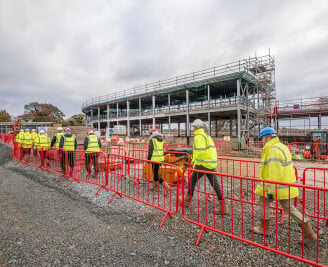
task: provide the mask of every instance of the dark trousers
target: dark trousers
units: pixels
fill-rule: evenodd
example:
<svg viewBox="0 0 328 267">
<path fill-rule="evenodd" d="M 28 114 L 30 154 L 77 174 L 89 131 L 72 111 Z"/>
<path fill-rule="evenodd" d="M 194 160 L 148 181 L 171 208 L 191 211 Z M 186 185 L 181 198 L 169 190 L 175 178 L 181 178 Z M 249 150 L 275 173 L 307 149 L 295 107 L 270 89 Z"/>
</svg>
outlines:
<svg viewBox="0 0 328 267">
<path fill-rule="evenodd" d="M 217 176 L 212 174 L 206 174 L 206 176 L 217 195 L 218 199 L 218 200 L 222 200 L 222 192 Z M 188 189 L 188 194 L 192 196 L 196 185 L 199 178 L 203 177 L 205 174 L 206 173 L 198 172 L 192 172 L 190 182 L 189 180 Z M 215 172 L 215 169 L 208 169 L 202 166 L 195 166 L 194 170 L 200 170 L 204 171 Z"/>
<path fill-rule="evenodd" d="M 162 180 L 159 176 L 159 172 L 160 164 L 158 163 L 152 163 L 153 173 L 153 174 L 154 181 L 160 181 L 160 183 L 163 183 L 163 178 Z"/>
<path fill-rule="evenodd" d="M 61 156 L 60 158 L 62 170 L 63 170 L 65 174 L 66 170 L 65 167 L 66 165 L 66 159 L 67 161 L 69 166 L 72 168 L 74 167 L 74 152 L 72 151 L 61 151 Z M 67 156 L 67 160 L 66 158 Z"/>
<path fill-rule="evenodd" d="M 99 154 L 95 152 L 96 153 L 85 153 L 85 159 L 87 172 L 90 173 L 91 171 L 90 165 L 92 161 L 94 168 L 95 173 L 97 176 L 98 170 L 98 158 Z"/>
</svg>

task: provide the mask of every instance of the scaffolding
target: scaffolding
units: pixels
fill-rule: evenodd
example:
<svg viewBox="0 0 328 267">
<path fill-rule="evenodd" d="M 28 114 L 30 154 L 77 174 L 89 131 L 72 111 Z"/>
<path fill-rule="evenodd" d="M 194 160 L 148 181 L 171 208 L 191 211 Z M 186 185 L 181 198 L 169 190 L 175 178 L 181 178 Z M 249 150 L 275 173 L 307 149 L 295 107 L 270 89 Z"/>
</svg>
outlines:
<svg viewBox="0 0 328 267">
<path fill-rule="evenodd" d="M 275 87 L 275 60 L 269 51 L 268 55 L 251 57 L 211 68 L 132 88 L 93 98 L 84 102 L 81 107 L 87 118 L 87 124 L 99 129 L 109 128 L 114 125 L 122 124 L 127 126 L 127 135 L 142 135 L 146 127 L 152 127 L 167 128 L 169 133 L 177 132 L 177 136 L 190 136 L 190 121 L 196 118 L 200 118 L 208 122 L 210 134 L 217 136 L 218 131 L 224 131 L 228 121 L 228 134 L 233 138 L 236 131 L 235 137 L 239 139 L 243 138 L 249 138 L 253 129 L 253 135 L 257 133 L 257 129 L 263 126 L 270 125 L 276 98 Z M 271 114 L 269 116 L 258 116 L 259 113 Z"/>
</svg>

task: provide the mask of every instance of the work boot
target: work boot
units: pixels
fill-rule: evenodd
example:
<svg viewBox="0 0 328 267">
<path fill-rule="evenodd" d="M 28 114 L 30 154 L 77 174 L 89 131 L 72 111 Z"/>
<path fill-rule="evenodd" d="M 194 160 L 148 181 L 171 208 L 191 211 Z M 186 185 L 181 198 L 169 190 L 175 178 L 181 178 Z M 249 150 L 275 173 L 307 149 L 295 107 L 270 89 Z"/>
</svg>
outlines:
<svg viewBox="0 0 328 267">
<path fill-rule="evenodd" d="M 218 201 L 218 205 L 219 207 L 213 211 L 217 214 L 224 214 L 224 215 L 229 213 L 229 211 L 225 203 L 225 200 L 223 199 L 220 201 Z"/>
<path fill-rule="evenodd" d="M 169 193 L 171 189 L 171 187 L 165 180 L 162 184 L 163 187 L 166 193 Z"/>
<path fill-rule="evenodd" d="M 192 195 L 186 194 L 186 195 L 184 199 L 184 204 L 186 207 L 191 206 L 192 200 Z M 182 196 L 179 196 L 179 203 L 183 204 L 183 201 Z"/>
<path fill-rule="evenodd" d="M 270 220 L 263 220 L 263 218 L 260 222 L 260 226 L 256 227 L 254 227 L 254 233 L 255 233 L 263 235 L 265 234 L 266 235 L 271 235 L 270 222 Z M 265 223 L 265 230 L 264 227 L 264 221 Z"/>
<path fill-rule="evenodd" d="M 156 191 L 158 190 L 158 182 L 156 181 L 153 182 L 153 187 L 149 189 L 151 190 Z"/>
<path fill-rule="evenodd" d="M 304 243 L 306 243 L 317 240 L 317 236 L 313 230 L 311 225 L 310 222 L 308 222 L 304 224 Z M 302 236 L 299 241 L 301 244 L 302 242 Z M 300 224 L 301 229 L 302 228 L 302 224 Z"/>
</svg>

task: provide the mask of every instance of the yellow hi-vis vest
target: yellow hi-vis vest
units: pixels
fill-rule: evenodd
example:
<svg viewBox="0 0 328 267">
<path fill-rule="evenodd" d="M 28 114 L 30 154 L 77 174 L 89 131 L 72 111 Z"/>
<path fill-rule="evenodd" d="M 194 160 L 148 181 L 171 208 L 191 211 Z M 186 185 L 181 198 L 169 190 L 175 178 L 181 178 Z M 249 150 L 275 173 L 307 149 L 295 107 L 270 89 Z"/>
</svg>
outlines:
<svg viewBox="0 0 328 267">
<path fill-rule="evenodd" d="M 72 137 L 63 136 L 64 140 L 64 142 L 63 149 L 68 150 L 75 150 L 75 142 L 76 136 L 74 135 L 70 136 Z"/>
<path fill-rule="evenodd" d="M 32 138 L 30 133 L 28 132 L 27 131 L 24 135 L 24 138 L 22 142 L 23 143 L 22 146 L 24 148 L 31 148 L 32 146 Z"/>
<path fill-rule="evenodd" d="M 217 166 L 217 153 L 215 145 L 211 137 L 206 134 L 204 130 L 205 129 L 199 128 L 193 132 L 194 136 L 193 152 L 193 156 L 192 160 L 193 162 L 193 166 L 202 166 L 208 169 L 215 169 Z"/>
<path fill-rule="evenodd" d="M 16 137 L 16 142 L 20 144 L 21 143 L 23 142 L 24 138 L 24 132 L 19 132 L 17 136 Z"/>
<path fill-rule="evenodd" d="M 98 137 L 96 135 L 92 134 L 91 133 L 88 137 L 88 146 L 86 150 L 86 152 L 100 152 L 101 150 L 98 143 Z"/>
<path fill-rule="evenodd" d="M 152 161 L 160 162 L 164 162 L 164 142 L 162 141 L 157 140 L 156 138 L 152 138 L 153 146 L 153 150 L 151 158 Z"/>
<path fill-rule="evenodd" d="M 43 148 L 43 151 L 47 151 L 49 149 L 50 145 L 50 138 L 44 134 L 41 134 L 36 138 L 35 142 L 35 146 L 36 145 L 38 150 L 42 150 L 40 149 Z"/>
<path fill-rule="evenodd" d="M 56 134 L 55 133 L 56 139 L 55 147 L 58 148 L 59 148 L 60 140 L 61 138 L 64 134 L 64 132 L 60 132 Z"/>
<path fill-rule="evenodd" d="M 269 141 L 265 144 L 261 155 L 260 170 L 259 178 L 265 180 L 276 181 L 290 183 L 295 183 L 296 179 L 295 172 L 293 166 L 291 154 L 287 146 L 286 146 L 280 142 L 278 136 Z M 255 190 L 256 195 L 280 200 L 284 200 L 297 197 L 299 193 L 297 187 L 295 187 L 270 183 L 258 183 Z M 263 193 L 263 186 L 265 191 Z"/>
<path fill-rule="evenodd" d="M 34 132 L 32 132 L 31 135 L 32 142 L 35 143 L 35 141 L 38 137 L 38 134 Z"/>
</svg>

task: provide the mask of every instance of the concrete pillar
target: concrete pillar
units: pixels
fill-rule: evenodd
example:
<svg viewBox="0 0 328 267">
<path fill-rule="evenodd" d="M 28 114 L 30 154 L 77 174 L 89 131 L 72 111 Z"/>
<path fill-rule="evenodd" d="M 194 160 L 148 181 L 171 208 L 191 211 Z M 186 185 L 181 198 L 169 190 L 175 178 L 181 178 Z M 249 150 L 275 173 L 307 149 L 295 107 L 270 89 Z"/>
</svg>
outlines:
<svg viewBox="0 0 328 267">
<path fill-rule="evenodd" d="M 107 115 L 106 113 L 107 117 L 107 128 L 110 128 L 109 119 L 109 104 L 107 104 Z"/>
<path fill-rule="evenodd" d="M 208 104 L 208 109 L 210 109 L 210 85 L 207 86 L 207 90 Z"/>
<path fill-rule="evenodd" d="M 168 126 L 169 134 L 171 134 L 171 116 L 169 116 L 168 119 Z"/>
<path fill-rule="evenodd" d="M 168 105 L 169 111 L 170 113 L 170 108 L 171 98 L 169 93 L 168 96 Z"/>
<path fill-rule="evenodd" d="M 142 112 L 141 107 L 141 98 L 139 98 L 139 116 L 141 116 L 141 110 Z"/>
<path fill-rule="evenodd" d="M 119 104 L 118 101 L 116 105 L 117 111 L 117 125 L 119 125 L 119 120 L 118 122 L 119 116 Z"/>
<path fill-rule="evenodd" d="M 93 114 L 93 109 L 91 109 L 91 119 L 92 129 L 93 127 L 93 119 L 94 121 Z"/>
<path fill-rule="evenodd" d="M 140 138 L 142 135 L 142 123 L 140 118 L 139 123 L 139 128 Z"/>
<path fill-rule="evenodd" d="M 241 118 L 240 101 L 240 95 L 241 87 L 240 89 L 241 85 L 240 80 L 239 78 L 237 81 L 237 137 L 240 142 L 241 138 Z"/>
<path fill-rule="evenodd" d="M 178 124 L 178 137 L 180 137 L 180 121 Z"/>
<path fill-rule="evenodd" d="M 127 101 L 127 135 L 129 138 L 131 134 L 129 133 L 131 133 L 130 126 L 130 118 L 129 120 L 130 113 L 129 115 L 130 111 L 130 108 L 129 103 L 130 103 L 128 99 Z"/>
<path fill-rule="evenodd" d="M 208 125 L 209 129 L 207 130 L 209 131 L 208 134 L 210 137 L 211 135 L 211 115 L 209 111 L 208 113 Z"/>
<path fill-rule="evenodd" d="M 319 114 L 318 119 L 318 129 L 322 130 L 321 129 L 322 123 L 321 117 L 321 114 Z"/>
<path fill-rule="evenodd" d="M 187 113 L 186 118 L 186 136 L 188 137 L 190 136 L 189 125 L 190 124 L 189 121 L 189 91 L 187 88 L 186 93 L 186 104 L 187 110 L 186 108 Z"/>
<path fill-rule="evenodd" d="M 98 105 L 98 131 L 100 131 L 100 108 Z"/>
<path fill-rule="evenodd" d="M 156 101 L 155 103 L 156 99 L 155 101 L 155 95 L 153 95 L 152 98 L 152 109 L 153 119 L 152 117 L 153 122 L 152 120 L 153 128 L 157 127 L 156 126 L 155 113 L 155 107 Z"/>
<path fill-rule="evenodd" d="M 230 126 L 229 124 L 230 137 L 232 137 L 232 125 L 233 127 L 232 122 L 232 116 L 230 116 L 230 122 L 229 120 Z"/>
</svg>

